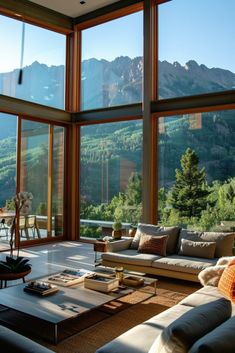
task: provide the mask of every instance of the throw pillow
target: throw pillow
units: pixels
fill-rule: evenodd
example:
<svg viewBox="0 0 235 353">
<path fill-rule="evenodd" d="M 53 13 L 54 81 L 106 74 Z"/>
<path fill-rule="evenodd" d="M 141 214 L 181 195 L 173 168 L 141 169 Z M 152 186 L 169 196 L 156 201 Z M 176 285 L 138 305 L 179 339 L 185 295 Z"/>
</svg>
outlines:
<svg viewBox="0 0 235 353">
<path fill-rule="evenodd" d="M 137 229 L 134 237 L 131 244 L 130 248 L 133 249 L 137 250 L 139 246 L 139 242 L 140 240 L 141 234 L 146 234 L 153 235 L 157 234 L 157 233 L 160 228 L 160 227 L 155 225 L 149 224 L 139 223 L 137 227 Z"/>
<path fill-rule="evenodd" d="M 215 251 L 216 247 L 216 242 L 205 242 L 193 241 L 185 239 L 182 239 L 180 248 L 179 255 L 189 256 L 196 257 L 206 258 L 210 259 L 214 258 Z"/>
<path fill-rule="evenodd" d="M 235 320 L 234 316 L 201 338 L 193 345 L 189 351 L 189 353 L 234 353 L 235 350 L 234 345 Z"/>
<path fill-rule="evenodd" d="M 225 269 L 220 279 L 218 286 L 218 288 L 222 294 L 229 298 L 234 304 L 235 302 L 235 265 L 231 265 L 226 268 Z"/>
<path fill-rule="evenodd" d="M 195 241 L 216 242 L 216 246 L 215 255 L 216 258 L 219 258 L 223 256 L 231 256 L 233 255 L 232 251 L 233 247 L 235 233 L 209 232 L 201 232 L 191 231 L 183 229 L 180 234 L 178 243 L 177 248 L 179 252 L 182 240 L 183 239 L 185 239 Z"/>
<path fill-rule="evenodd" d="M 179 227 L 164 227 L 156 225 L 140 223 L 139 222 L 136 233 L 132 241 L 132 243 L 130 247 L 132 249 L 138 249 L 141 234 L 146 234 L 156 236 L 168 235 L 169 237 L 168 239 L 166 252 L 170 254 L 172 254 L 176 252 L 176 247 L 178 240 L 180 229 Z"/>
<path fill-rule="evenodd" d="M 138 250 L 138 252 L 143 253 L 147 253 L 154 254 L 162 256 L 166 256 L 166 248 L 168 237 L 167 235 L 161 236 L 154 236 L 145 234 L 141 234 Z"/>
<path fill-rule="evenodd" d="M 189 349 L 195 342 L 225 321 L 231 316 L 231 302 L 223 298 L 221 298 L 212 302 L 195 307 L 190 310 L 177 319 L 162 331 L 153 344 L 148 353 L 168 353 L 172 352 L 177 353 L 187 353 Z"/>
</svg>

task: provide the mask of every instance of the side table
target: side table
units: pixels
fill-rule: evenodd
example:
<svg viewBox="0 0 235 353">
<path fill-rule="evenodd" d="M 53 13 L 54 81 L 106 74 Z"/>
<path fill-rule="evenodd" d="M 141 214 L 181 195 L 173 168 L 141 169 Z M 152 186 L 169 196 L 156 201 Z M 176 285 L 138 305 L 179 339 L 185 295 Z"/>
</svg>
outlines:
<svg viewBox="0 0 235 353">
<path fill-rule="evenodd" d="M 100 259 L 98 256 L 98 253 L 107 252 L 108 250 L 108 241 L 97 240 L 94 244 L 95 258 L 95 266 L 99 266 L 101 264 Z"/>
</svg>

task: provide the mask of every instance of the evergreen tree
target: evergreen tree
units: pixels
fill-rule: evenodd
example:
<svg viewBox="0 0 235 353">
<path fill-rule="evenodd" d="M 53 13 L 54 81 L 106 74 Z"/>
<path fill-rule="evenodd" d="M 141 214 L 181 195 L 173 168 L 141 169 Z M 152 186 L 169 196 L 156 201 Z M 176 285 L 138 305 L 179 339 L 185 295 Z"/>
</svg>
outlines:
<svg viewBox="0 0 235 353">
<path fill-rule="evenodd" d="M 199 159 L 195 151 L 189 148 L 188 148 L 181 158 L 181 170 L 176 169 L 176 181 L 172 188 L 170 199 L 170 203 L 173 209 L 178 210 L 180 217 L 200 217 L 202 211 L 206 209 L 207 203 L 207 197 L 210 192 L 207 187 L 205 169 L 203 168 L 199 171 Z"/>
</svg>

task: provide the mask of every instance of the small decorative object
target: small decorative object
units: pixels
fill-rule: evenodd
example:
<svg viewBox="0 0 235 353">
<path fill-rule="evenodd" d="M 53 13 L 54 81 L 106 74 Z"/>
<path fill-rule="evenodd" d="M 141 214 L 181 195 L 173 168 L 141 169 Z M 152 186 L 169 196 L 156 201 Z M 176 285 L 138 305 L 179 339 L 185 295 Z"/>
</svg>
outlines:
<svg viewBox="0 0 235 353">
<path fill-rule="evenodd" d="M 59 289 L 57 287 L 46 282 L 35 281 L 31 281 L 25 288 L 24 286 L 24 291 L 27 292 L 34 294 L 36 294 L 42 296 L 50 295 L 55 293 L 58 292 Z"/>
<path fill-rule="evenodd" d="M 131 225 L 128 233 L 130 237 L 134 237 L 136 233 L 137 227 Z"/>
<path fill-rule="evenodd" d="M 115 221 L 112 226 L 113 230 L 112 233 L 112 237 L 115 239 L 121 239 L 122 235 L 122 223 L 119 221 Z"/>
<path fill-rule="evenodd" d="M 126 276 L 125 278 L 124 276 L 123 283 L 124 285 L 132 287 L 136 287 L 140 286 L 144 284 L 144 280 L 145 279 L 134 276 Z"/>
<path fill-rule="evenodd" d="M 119 283 L 122 283 L 123 279 L 123 274 L 124 268 L 122 267 L 116 267 L 115 269 L 115 273 L 116 277 L 119 281 Z"/>
</svg>

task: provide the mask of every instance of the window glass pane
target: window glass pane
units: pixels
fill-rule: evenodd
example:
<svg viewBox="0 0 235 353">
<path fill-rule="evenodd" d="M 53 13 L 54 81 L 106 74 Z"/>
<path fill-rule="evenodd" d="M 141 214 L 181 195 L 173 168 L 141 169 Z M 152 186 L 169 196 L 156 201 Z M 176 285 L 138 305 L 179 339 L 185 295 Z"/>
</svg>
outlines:
<svg viewBox="0 0 235 353">
<path fill-rule="evenodd" d="M 16 116 L 0 113 L 0 250 L 9 249 L 9 239 L 10 229 L 12 222 L 12 213 L 14 210 L 14 205 L 11 199 L 15 196 L 16 190 L 16 142 L 17 120 Z"/>
<path fill-rule="evenodd" d="M 142 101 L 142 86 L 143 64 L 142 58 L 143 54 L 143 16 L 142 12 L 138 12 L 82 31 L 82 63 L 81 67 L 82 71 L 81 92 L 81 109 L 83 110 L 107 107 L 134 103 Z"/>
<path fill-rule="evenodd" d="M 37 122 L 23 120 L 22 123 L 21 150 L 21 183 L 20 187 L 21 191 L 31 192 L 33 196 L 31 214 L 32 216 L 36 217 L 37 224 L 40 231 L 40 235 L 33 230 L 33 237 L 47 237 L 48 221 L 47 213 L 48 209 L 48 159 L 49 137 L 49 125 Z M 22 228 L 20 234 L 22 239 L 31 237 L 31 234 L 27 228 L 27 233 L 25 232 L 24 221 L 25 221 L 22 217 Z"/>
<path fill-rule="evenodd" d="M 10 201 L 15 194 L 16 190 L 16 138 L 17 118 L 16 116 L 0 113 L 0 208 L 7 206 L 8 201 Z"/>
<path fill-rule="evenodd" d="M 142 187 L 141 173 L 142 169 L 142 121 L 129 121 L 127 122 L 122 122 L 102 124 L 86 126 L 81 127 L 81 158 L 80 165 L 81 215 L 80 213 L 81 223 L 80 236 L 91 237 L 95 238 L 107 234 L 111 234 L 110 230 L 114 220 L 119 220 L 124 223 L 124 228 L 129 228 L 131 223 L 137 224 L 140 221 L 142 212 L 142 199 L 141 195 Z"/>
<path fill-rule="evenodd" d="M 63 235 L 63 208 L 64 202 L 63 198 L 64 188 L 64 127 L 54 126 L 54 134 L 53 143 L 54 141 L 53 150 L 53 193 L 52 210 L 52 214 L 53 220 L 52 224 L 55 235 Z"/>
<path fill-rule="evenodd" d="M 200 113 L 163 118 L 159 118 L 159 163 L 158 167 L 159 203 L 159 220 L 166 225 L 180 224 L 190 229 L 213 230 L 235 230 L 235 224 L 235 130 L 235 110 L 215 112 Z"/>
<path fill-rule="evenodd" d="M 159 98 L 168 98 L 195 95 L 196 94 L 230 90 L 235 88 L 235 46 L 230 43 L 235 34 L 235 25 L 234 20 L 235 2 L 227 0 L 223 1 L 205 0 L 174 0 L 159 5 L 159 59 L 158 66 L 159 78 L 158 82 L 159 90 Z"/>
<path fill-rule="evenodd" d="M 22 22 L 0 15 L 0 46 L 5 49 L 1 51 L 0 62 L 0 94 L 10 96 L 28 101 L 58 108 L 64 109 L 64 77 L 66 36 L 61 34 L 25 23 L 25 34 L 23 62 L 23 73 L 22 84 L 18 84 L 19 72 L 21 56 L 21 44 Z"/>
</svg>

